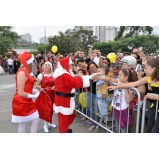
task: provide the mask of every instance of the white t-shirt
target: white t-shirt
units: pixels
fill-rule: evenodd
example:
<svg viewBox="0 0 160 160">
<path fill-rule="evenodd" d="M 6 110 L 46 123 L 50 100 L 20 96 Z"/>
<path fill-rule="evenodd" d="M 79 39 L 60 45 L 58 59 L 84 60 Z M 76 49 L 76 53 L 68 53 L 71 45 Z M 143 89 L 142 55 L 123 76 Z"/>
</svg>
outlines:
<svg viewBox="0 0 160 160">
<path fill-rule="evenodd" d="M 115 94 L 114 95 L 114 99 L 112 103 L 113 107 L 117 109 L 118 110 L 124 110 L 129 107 L 129 105 L 126 101 L 125 96 L 125 90 L 123 89 L 121 90 L 116 90 Z"/>
<path fill-rule="evenodd" d="M 8 65 L 13 65 L 13 60 L 12 59 L 8 59 L 7 61 Z"/>
<path fill-rule="evenodd" d="M 40 73 L 37 78 L 41 81 L 42 81 L 42 73 Z M 44 78 L 46 76 L 50 77 L 52 75 L 50 74 L 44 74 Z"/>
<path fill-rule="evenodd" d="M 94 61 L 99 67 L 99 59 L 96 55 L 93 59 L 93 63 Z"/>
</svg>

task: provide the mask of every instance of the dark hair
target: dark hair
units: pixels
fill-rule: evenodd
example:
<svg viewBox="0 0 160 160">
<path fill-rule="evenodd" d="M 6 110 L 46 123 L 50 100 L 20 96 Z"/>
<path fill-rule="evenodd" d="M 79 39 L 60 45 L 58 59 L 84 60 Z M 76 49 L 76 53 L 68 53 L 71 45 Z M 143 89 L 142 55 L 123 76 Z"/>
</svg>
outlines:
<svg viewBox="0 0 160 160">
<path fill-rule="evenodd" d="M 90 58 L 86 58 L 85 61 L 86 64 L 88 64 L 92 61 L 91 60 Z"/>
<path fill-rule="evenodd" d="M 78 69 L 78 71 L 76 72 L 82 71 L 85 76 L 85 71 L 82 69 Z"/>
<path fill-rule="evenodd" d="M 136 71 L 128 69 L 121 69 L 122 73 L 123 71 L 124 76 L 128 76 L 128 82 L 134 82 L 138 80 L 138 76 Z"/>
<path fill-rule="evenodd" d="M 84 59 L 82 58 L 81 58 L 77 60 L 77 65 L 79 62 L 84 63 Z"/>
<path fill-rule="evenodd" d="M 154 81 L 159 81 L 159 57 L 157 56 L 153 56 L 155 57 L 149 57 L 147 60 L 147 64 L 153 68 L 155 67 L 155 70 L 151 76 L 151 79 Z"/>
<path fill-rule="evenodd" d="M 89 68 L 91 64 L 93 64 L 97 67 L 95 68 L 98 68 L 97 64 L 95 62 L 91 61 L 91 63 L 90 61 L 87 67 L 88 72 L 89 70 Z"/>
<path fill-rule="evenodd" d="M 108 61 L 108 65 L 110 69 L 110 65 L 111 63 L 109 58 L 105 58 L 102 60 L 107 60 Z"/>
<path fill-rule="evenodd" d="M 142 60 L 137 52 L 132 52 L 132 56 L 133 54 L 136 55 L 137 59 L 137 63 L 140 64 L 142 64 Z"/>
</svg>

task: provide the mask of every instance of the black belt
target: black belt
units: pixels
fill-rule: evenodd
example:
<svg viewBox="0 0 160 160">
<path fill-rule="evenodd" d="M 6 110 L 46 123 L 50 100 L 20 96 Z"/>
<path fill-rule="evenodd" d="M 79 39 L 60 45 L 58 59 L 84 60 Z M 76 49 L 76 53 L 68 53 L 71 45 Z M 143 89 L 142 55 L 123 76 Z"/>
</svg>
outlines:
<svg viewBox="0 0 160 160">
<path fill-rule="evenodd" d="M 65 97 L 74 97 L 75 95 L 75 93 L 63 93 L 55 91 L 55 95 Z"/>
</svg>

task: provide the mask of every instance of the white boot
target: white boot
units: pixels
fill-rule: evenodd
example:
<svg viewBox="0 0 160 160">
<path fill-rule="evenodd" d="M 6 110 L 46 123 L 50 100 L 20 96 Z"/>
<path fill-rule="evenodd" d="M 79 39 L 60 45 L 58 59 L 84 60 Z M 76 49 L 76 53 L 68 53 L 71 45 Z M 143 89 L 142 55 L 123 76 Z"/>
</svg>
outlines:
<svg viewBox="0 0 160 160">
<path fill-rule="evenodd" d="M 54 128 L 58 127 L 56 125 L 56 124 L 51 123 L 53 124 L 48 123 L 48 125 Z"/>
<path fill-rule="evenodd" d="M 44 131 L 45 133 L 49 133 L 48 126 L 48 124 L 45 120 L 44 123 L 44 127 L 43 125 Z"/>
</svg>

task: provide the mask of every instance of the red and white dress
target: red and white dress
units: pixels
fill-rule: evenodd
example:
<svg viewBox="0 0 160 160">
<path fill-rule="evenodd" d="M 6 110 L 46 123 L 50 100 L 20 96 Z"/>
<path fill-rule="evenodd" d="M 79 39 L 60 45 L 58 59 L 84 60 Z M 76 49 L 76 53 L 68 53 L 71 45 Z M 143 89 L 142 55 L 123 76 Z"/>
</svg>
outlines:
<svg viewBox="0 0 160 160">
<path fill-rule="evenodd" d="M 51 74 L 47 74 L 41 73 L 43 74 L 39 74 L 37 78 L 41 81 L 41 87 L 43 90 L 42 92 L 41 90 L 39 97 L 36 99 L 35 104 L 37 108 L 39 113 L 39 117 L 44 120 L 50 123 L 52 123 L 53 108 L 54 96 L 54 90 L 51 90 L 51 89 L 54 85 L 54 80 Z"/>
<path fill-rule="evenodd" d="M 25 69 L 21 68 L 22 69 L 19 69 L 16 75 L 16 92 L 13 98 L 12 103 L 12 122 L 16 123 L 25 122 L 31 121 L 39 117 L 38 111 L 35 105 L 35 104 L 31 98 L 28 98 L 22 97 L 18 95 L 17 82 L 17 76 L 20 71 L 23 71 L 27 77 L 29 79 L 25 82 L 24 91 L 25 92 L 31 94 L 32 94 L 32 92 L 34 84 L 35 81 L 33 76 L 30 76 L 30 72 L 29 74 Z"/>
</svg>

